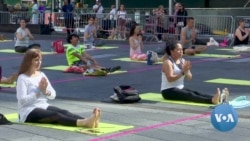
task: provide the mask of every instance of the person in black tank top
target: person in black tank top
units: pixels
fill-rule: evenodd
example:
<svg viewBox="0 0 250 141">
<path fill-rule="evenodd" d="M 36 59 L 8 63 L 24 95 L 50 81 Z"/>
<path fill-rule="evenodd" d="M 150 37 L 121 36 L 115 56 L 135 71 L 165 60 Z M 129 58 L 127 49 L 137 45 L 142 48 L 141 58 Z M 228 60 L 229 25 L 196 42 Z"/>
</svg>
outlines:
<svg viewBox="0 0 250 141">
<path fill-rule="evenodd" d="M 245 28 L 245 21 L 244 19 L 240 19 L 239 21 L 239 25 L 235 32 L 235 39 L 234 44 L 235 46 L 240 45 L 247 45 L 248 43 L 250 30 Z"/>
</svg>

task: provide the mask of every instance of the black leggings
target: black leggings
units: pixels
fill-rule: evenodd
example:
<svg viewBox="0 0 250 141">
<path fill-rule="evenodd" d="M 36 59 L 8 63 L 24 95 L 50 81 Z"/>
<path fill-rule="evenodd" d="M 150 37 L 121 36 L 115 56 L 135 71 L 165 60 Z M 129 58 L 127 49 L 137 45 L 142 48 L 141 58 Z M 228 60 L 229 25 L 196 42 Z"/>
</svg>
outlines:
<svg viewBox="0 0 250 141">
<path fill-rule="evenodd" d="M 212 102 L 212 98 L 213 96 L 207 94 L 203 94 L 196 91 L 191 90 L 186 88 L 181 89 L 175 88 L 168 88 L 170 89 L 166 89 L 162 91 L 161 92 L 164 99 L 172 100 L 189 101 L 203 103 L 207 103 L 211 104 Z"/>
<path fill-rule="evenodd" d="M 67 126 L 76 126 L 76 123 L 78 119 L 84 119 L 84 118 L 77 115 L 73 114 L 66 110 L 58 108 L 59 107 L 49 106 L 47 109 L 35 108 L 28 116 L 25 122 L 40 123 L 48 123 L 59 124 Z"/>
</svg>

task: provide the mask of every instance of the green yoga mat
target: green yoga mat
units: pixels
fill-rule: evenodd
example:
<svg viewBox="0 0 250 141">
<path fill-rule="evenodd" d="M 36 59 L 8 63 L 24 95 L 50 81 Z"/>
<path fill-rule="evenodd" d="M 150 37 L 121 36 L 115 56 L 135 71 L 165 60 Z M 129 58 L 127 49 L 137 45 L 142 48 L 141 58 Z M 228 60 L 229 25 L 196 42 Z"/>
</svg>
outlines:
<svg viewBox="0 0 250 141">
<path fill-rule="evenodd" d="M 123 130 L 125 130 L 130 129 L 135 127 L 133 126 L 129 126 L 121 125 L 117 124 L 107 123 L 100 122 L 98 128 L 93 128 L 77 127 L 73 127 L 65 126 L 54 124 L 48 124 L 30 123 L 20 123 L 23 124 L 32 126 L 36 126 L 44 128 L 49 128 L 54 129 L 67 131 L 76 132 L 87 134 L 96 135 L 98 136 L 110 133 L 117 132 Z M 5 117 L 10 121 L 14 123 L 18 123 L 18 114 L 16 113 L 12 113 L 14 114 L 6 114 Z"/>
<path fill-rule="evenodd" d="M 99 47 L 95 47 L 94 49 L 90 49 L 90 50 L 99 49 L 111 49 L 118 48 L 118 46 L 101 46 Z M 67 47 L 71 44 L 64 44 L 64 47 Z M 82 47 L 84 47 L 84 45 L 79 45 Z M 88 50 L 87 48 L 86 50 Z"/>
<path fill-rule="evenodd" d="M 12 49 L 1 49 L 0 52 L 3 53 L 18 53 L 14 51 L 16 50 Z M 52 54 L 54 53 L 52 52 L 42 52 L 43 55 Z"/>
<path fill-rule="evenodd" d="M 69 66 L 61 65 L 59 65 L 57 66 L 44 67 L 41 69 L 54 70 L 59 71 L 63 71 L 67 69 Z M 128 72 L 125 70 L 120 70 L 110 73 L 109 74 L 109 75 L 114 74 L 120 74 Z"/>
<path fill-rule="evenodd" d="M 206 80 L 205 82 L 211 83 L 226 84 L 235 85 L 250 86 L 250 81 L 248 80 L 242 80 L 232 79 L 220 78 L 216 78 L 218 79 Z"/>
<path fill-rule="evenodd" d="M 230 55 L 216 54 L 205 54 L 201 53 L 203 54 L 195 54 L 195 56 L 205 57 L 218 58 L 236 58 L 241 56 L 239 55 Z"/>
<path fill-rule="evenodd" d="M 12 88 L 16 87 L 16 83 L 12 83 L 14 84 L 0 84 L 0 87 L 11 88 Z"/>
<path fill-rule="evenodd" d="M 186 101 L 182 101 L 170 100 L 165 100 L 162 96 L 161 94 L 157 93 L 146 93 L 144 94 L 140 94 L 141 99 L 144 100 L 159 102 L 164 102 L 166 103 L 177 104 L 185 105 L 196 106 L 206 107 L 215 106 L 212 104 L 198 103 Z"/>
<path fill-rule="evenodd" d="M 120 61 L 129 62 L 133 62 L 146 63 L 146 61 L 140 61 L 132 60 L 128 57 L 122 57 L 124 58 L 119 58 L 113 59 L 111 60 Z M 157 64 L 162 64 L 162 62 L 156 62 L 158 63 L 154 63 Z"/>
</svg>

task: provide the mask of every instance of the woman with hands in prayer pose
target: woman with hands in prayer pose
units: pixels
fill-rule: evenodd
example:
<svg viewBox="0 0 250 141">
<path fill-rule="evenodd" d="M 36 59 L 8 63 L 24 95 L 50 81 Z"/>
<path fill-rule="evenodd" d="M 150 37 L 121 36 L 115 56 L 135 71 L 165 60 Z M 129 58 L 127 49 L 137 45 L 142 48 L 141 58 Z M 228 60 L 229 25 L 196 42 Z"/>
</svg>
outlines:
<svg viewBox="0 0 250 141">
<path fill-rule="evenodd" d="M 185 77 L 188 81 L 192 79 L 191 67 L 192 67 L 191 62 L 182 58 L 183 54 L 183 49 L 181 44 L 177 42 L 173 42 L 175 43 L 167 44 L 166 47 L 165 51 L 168 56 L 164 61 L 162 67 L 162 71 L 161 92 L 164 99 L 172 100 L 189 101 L 201 103 L 219 104 L 222 100 L 220 95 L 221 93 L 219 88 L 218 87 L 214 96 L 211 95 L 198 92 L 185 87 L 184 84 L 184 79 Z M 227 88 L 223 88 L 227 97 L 229 93 L 229 92 Z"/>
<path fill-rule="evenodd" d="M 81 126 L 85 127 L 94 128 L 98 127 L 101 112 L 99 108 L 94 108 L 93 112 L 90 117 L 84 118 L 78 115 L 72 113 L 64 109 L 58 108 L 47 103 L 48 99 L 55 99 L 56 95 L 56 91 L 55 91 L 46 75 L 42 72 L 40 70 L 41 65 L 42 61 L 42 55 L 40 50 L 34 48 L 28 50 L 25 54 L 23 59 L 19 70 L 16 89 L 17 89 L 18 111 L 19 117 L 19 121 L 22 122 L 43 123 L 58 124 L 66 126 Z"/>
</svg>

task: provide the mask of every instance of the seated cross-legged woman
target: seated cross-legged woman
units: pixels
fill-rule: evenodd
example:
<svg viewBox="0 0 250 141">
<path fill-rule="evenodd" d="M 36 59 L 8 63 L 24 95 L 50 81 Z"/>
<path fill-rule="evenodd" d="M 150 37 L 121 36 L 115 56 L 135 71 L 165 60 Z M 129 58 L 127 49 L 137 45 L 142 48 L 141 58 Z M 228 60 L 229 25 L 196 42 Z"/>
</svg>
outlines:
<svg viewBox="0 0 250 141">
<path fill-rule="evenodd" d="M 97 128 L 100 120 L 101 112 L 99 108 L 94 108 L 92 114 L 88 118 L 84 118 L 78 115 L 72 113 L 67 110 L 51 105 L 46 101 L 50 100 L 55 99 L 56 95 L 56 91 L 55 91 L 46 75 L 42 72 L 40 70 L 41 65 L 42 61 L 42 55 L 40 49 L 28 49 L 25 54 L 19 69 L 16 90 L 17 94 L 16 95 L 18 103 L 18 108 L 19 122 L 45 123 L 54 124 L 58 124 L 66 126 L 71 126 L 75 127 L 77 126 L 82 127 Z"/>
<path fill-rule="evenodd" d="M 183 54 L 183 49 L 181 44 L 177 42 L 167 45 L 165 50 L 168 56 L 164 61 L 162 67 L 162 71 L 161 92 L 164 99 L 172 100 L 189 101 L 201 103 L 218 104 L 225 98 L 229 95 L 229 91 L 226 87 L 224 90 L 225 92 L 225 96 L 223 97 L 219 94 L 221 94 L 219 87 L 217 89 L 214 96 L 212 96 L 208 94 L 198 92 L 185 87 L 184 84 L 184 79 L 185 77 L 188 81 L 192 79 L 192 74 L 190 70 L 191 68 L 191 62 L 182 58 Z"/>
<path fill-rule="evenodd" d="M 250 30 L 246 28 L 245 27 L 245 21 L 244 19 L 240 19 L 239 21 L 239 25 L 235 32 L 235 37 L 234 44 L 235 46 L 242 45 L 248 45 L 249 36 Z"/>
<path fill-rule="evenodd" d="M 142 36 L 140 32 L 140 26 L 137 24 L 133 24 L 130 31 L 129 43 L 130 47 L 130 58 L 131 60 L 140 61 L 146 61 L 148 56 L 152 62 L 155 62 L 162 61 L 162 58 L 159 58 L 157 54 L 158 53 L 156 53 L 152 51 L 148 51 L 147 54 L 143 53 L 142 51 L 144 47 L 142 40 Z M 149 53 L 151 53 L 150 57 L 149 54 Z"/>
</svg>

